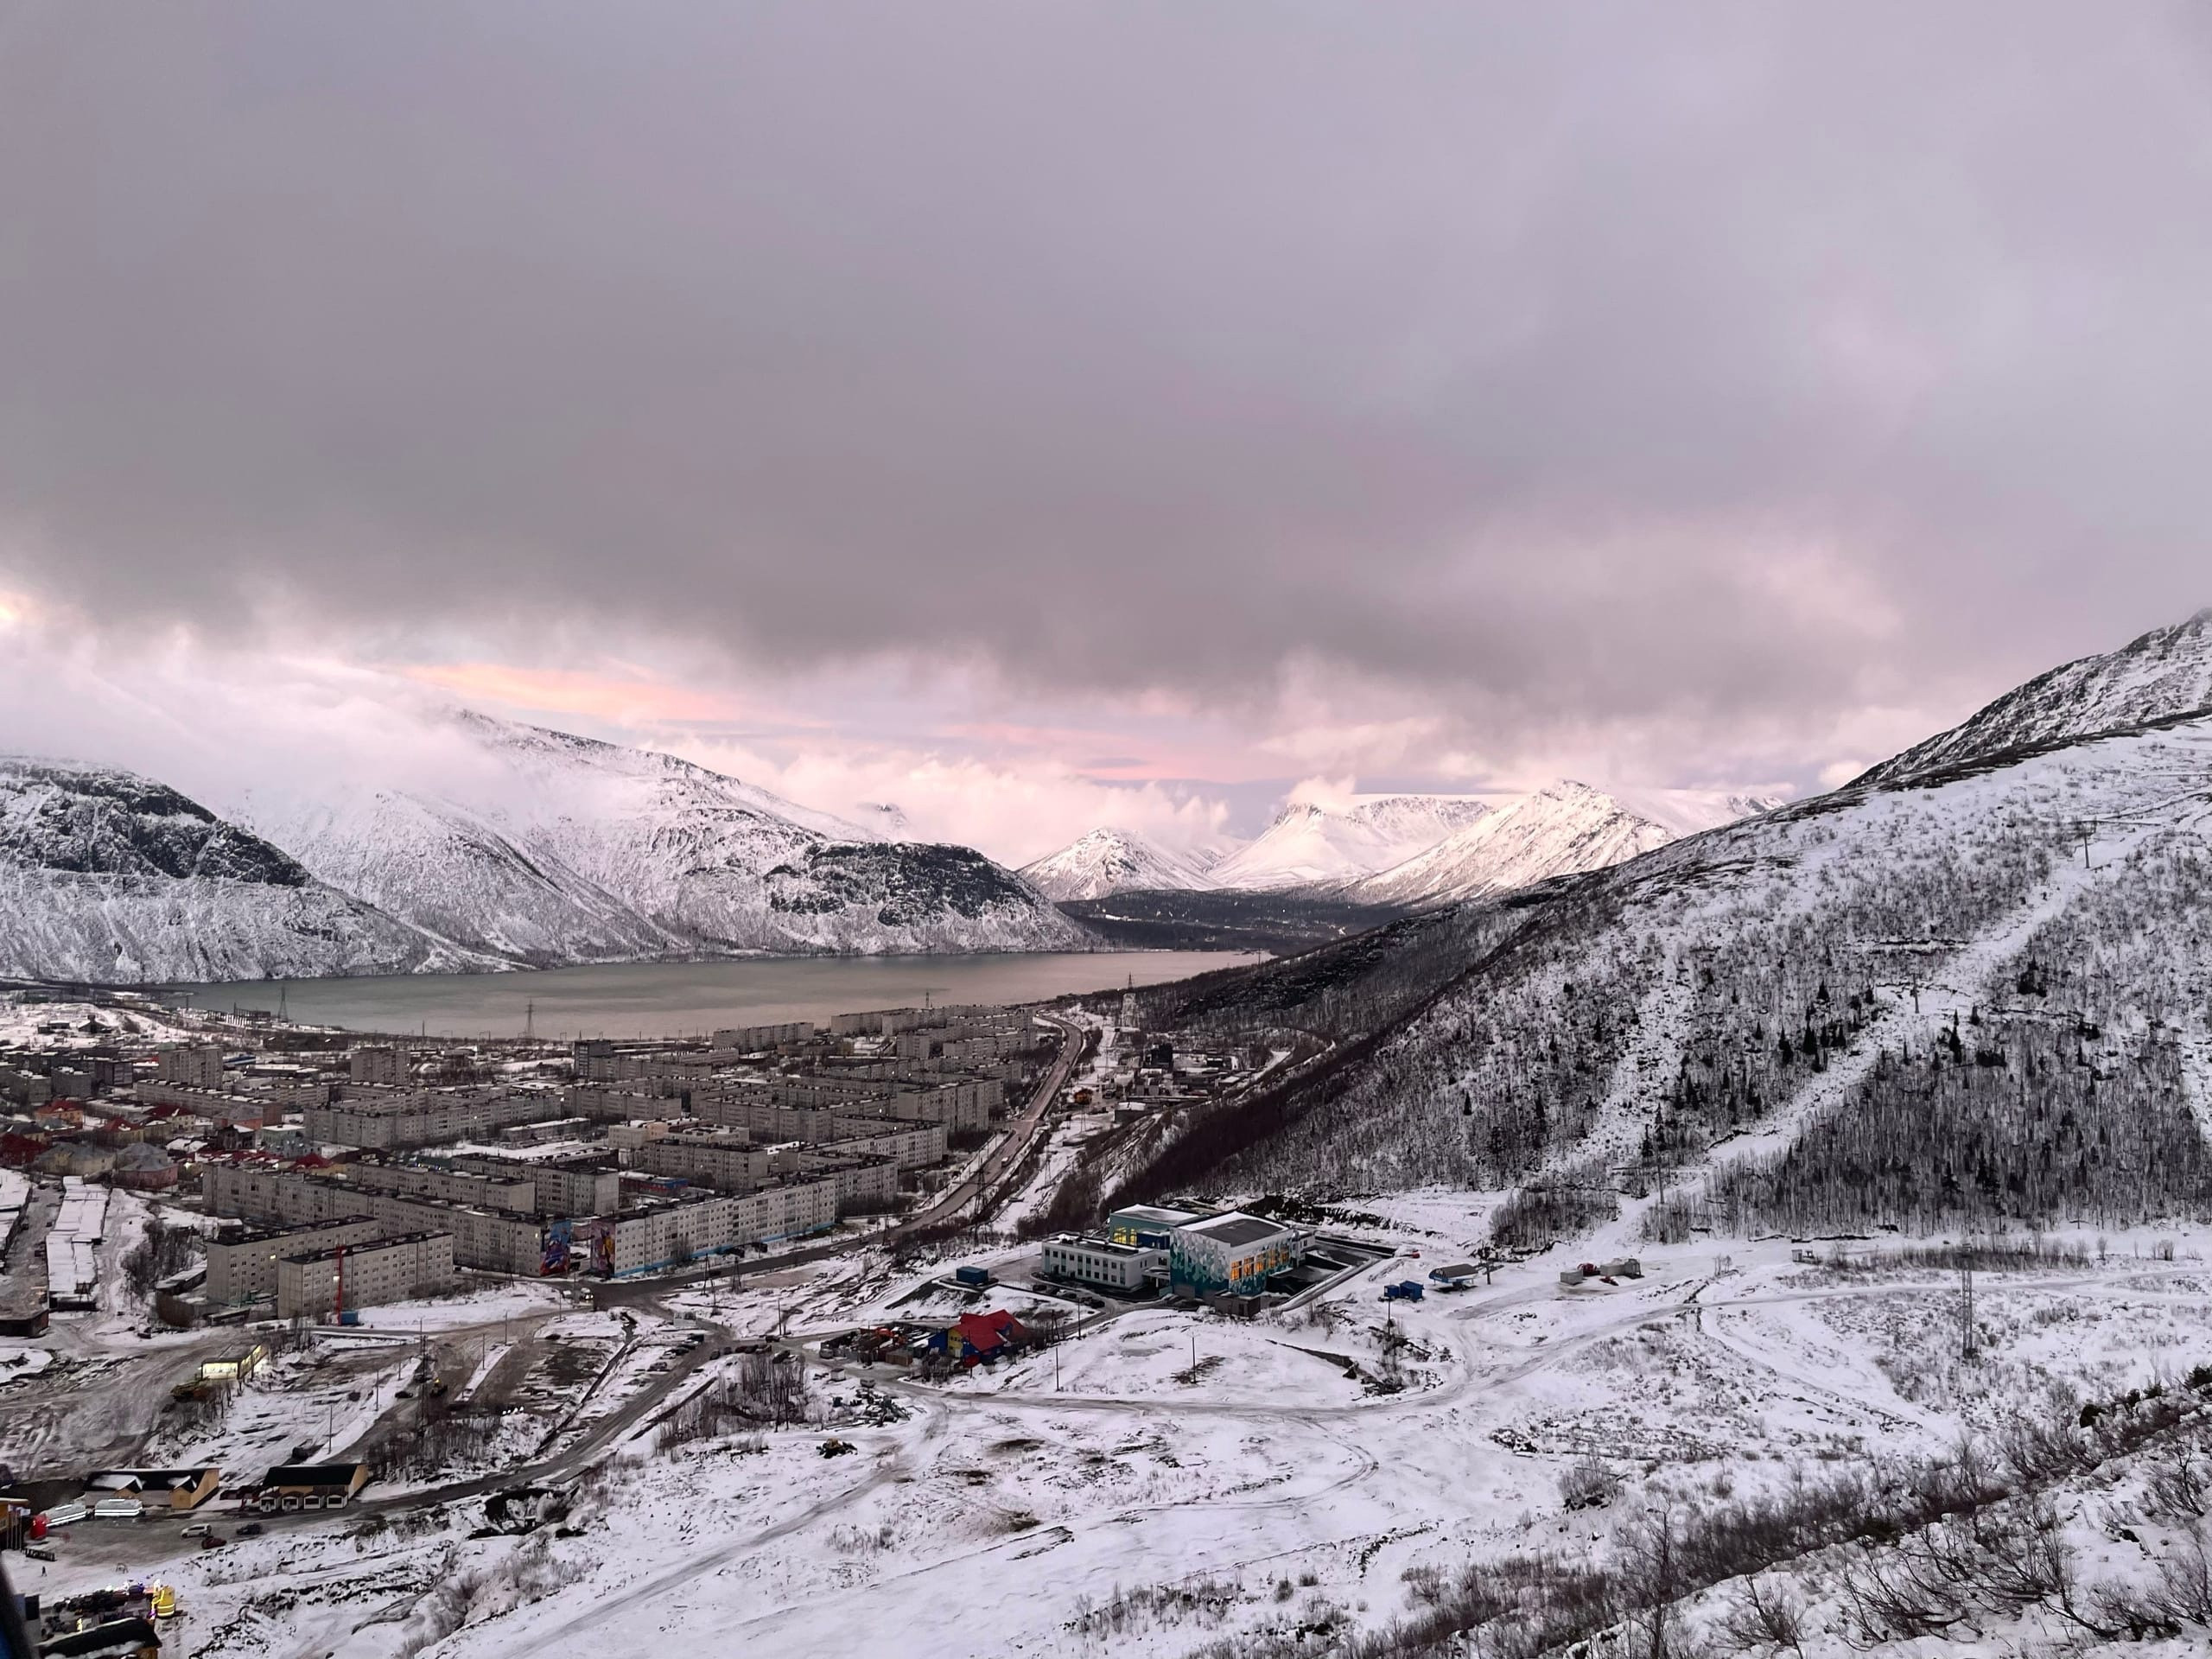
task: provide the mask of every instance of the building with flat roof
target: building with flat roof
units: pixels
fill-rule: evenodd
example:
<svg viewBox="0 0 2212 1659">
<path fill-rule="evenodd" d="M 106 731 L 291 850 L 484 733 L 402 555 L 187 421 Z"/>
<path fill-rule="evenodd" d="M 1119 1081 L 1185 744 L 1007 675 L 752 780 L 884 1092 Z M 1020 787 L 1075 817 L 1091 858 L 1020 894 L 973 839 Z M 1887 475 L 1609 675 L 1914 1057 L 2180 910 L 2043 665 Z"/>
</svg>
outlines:
<svg viewBox="0 0 2212 1659">
<path fill-rule="evenodd" d="M 384 1225 L 372 1217 L 357 1216 L 325 1223 L 253 1230 L 231 1238 L 209 1238 L 206 1246 L 206 1296 L 211 1304 L 234 1306 L 276 1294 L 276 1264 L 282 1257 L 340 1245 L 364 1243 L 380 1236 Z"/>
<path fill-rule="evenodd" d="M 1251 1295 L 1264 1288 L 1268 1277 L 1294 1266 L 1303 1255 L 1304 1237 L 1296 1229 L 1272 1220 L 1234 1211 L 1173 1228 L 1168 1241 L 1170 1279 L 1175 1288 L 1199 1294 L 1219 1293 Z"/>
<path fill-rule="evenodd" d="M 1127 1295 L 1144 1291 L 1154 1271 L 1167 1268 L 1168 1250 L 1122 1243 L 1103 1237 L 1063 1233 L 1046 1241 L 1042 1248 L 1042 1270 L 1046 1277 L 1105 1288 Z"/>
<path fill-rule="evenodd" d="M 450 1290 L 456 1282 L 453 1235 L 443 1232 L 417 1232 L 320 1249 L 282 1258 L 277 1262 L 276 1311 L 279 1317 L 334 1318 L 348 1309 L 410 1300 Z"/>
<path fill-rule="evenodd" d="M 1107 1219 L 1107 1236 L 1118 1243 L 1166 1249 L 1173 1229 L 1205 1219 L 1203 1212 L 1147 1205 L 1130 1205 L 1113 1211 Z"/>
</svg>

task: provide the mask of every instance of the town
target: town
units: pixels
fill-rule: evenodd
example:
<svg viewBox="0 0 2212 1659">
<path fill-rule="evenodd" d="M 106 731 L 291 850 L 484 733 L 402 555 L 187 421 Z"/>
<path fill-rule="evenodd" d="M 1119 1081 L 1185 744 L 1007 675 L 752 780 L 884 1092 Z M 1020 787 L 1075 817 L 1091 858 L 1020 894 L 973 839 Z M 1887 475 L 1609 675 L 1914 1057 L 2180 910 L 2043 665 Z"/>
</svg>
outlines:
<svg viewBox="0 0 2212 1659">
<path fill-rule="evenodd" d="M 751 1356 L 870 1363 L 939 1380 L 1048 1349 L 1085 1324 L 1154 1305 L 1246 1319 L 1370 1266 L 1382 1252 L 1282 1218 L 1203 1204 L 1122 1205 L 1086 1228 L 1039 1230 L 1066 1148 L 1109 1147 L 1159 1128 L 1166 1113 L 1234 1095 L 1286 1061 L 1282 1051 L 1182 1053 L 1139 1028 L 1132 995 L 1048 1010 L 950 1006 L 858 1011 L 815 1021 L 726 1027 L 690 1041 L 410 1040 L 184 1013 L 126 995 L 92 1007 L 18 990 L 0 1061 L 0 1339 L 1 1541 L 37 1564 L 111 1562 L 137 1590 L 51 1598 L 41 1614 L 52 1651 L 146 1650 L 188 1606 L 137 1560 L 129 1540 L 158 1519 L 202 1552 L 332 1511 L 432 1503 L 446 1490 L 578 1471 L 620 1433 L 701 1399 L 710 1366 Z M 772 1344 L 710 1316 L 715 1298 L 861 1250 L 923 1268 L 880 1317 Z M 1023 1248 L 962 1266 L 958 1249 L 1026 1204 Z M 103 1376 L 141 1403 L 105 1423 L 91 1382 Z M 63 1402 L 86 1419 L 66 1435 L 35 1430 Z"/>
</svg>

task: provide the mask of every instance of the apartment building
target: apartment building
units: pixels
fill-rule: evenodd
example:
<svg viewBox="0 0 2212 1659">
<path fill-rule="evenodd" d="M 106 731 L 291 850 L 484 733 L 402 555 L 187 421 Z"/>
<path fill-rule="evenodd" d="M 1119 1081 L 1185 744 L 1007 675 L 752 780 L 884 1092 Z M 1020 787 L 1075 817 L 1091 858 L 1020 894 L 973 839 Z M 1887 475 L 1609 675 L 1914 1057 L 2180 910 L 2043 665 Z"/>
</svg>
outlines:
<svg viewBox="0 0 2212 1659">
<path fill-rule="evenodd" d="M 311 1141 L 372 1149 L 395 1149 L 450 1142 L 493 1134 L 505 1125 L 558 1116 L 559 1103 L 550 1096 L 481 1090 L 390 1090 L 349 1084 L 327 1106 L 307 1109 L 302 1125 Z"/>
<path fill-rule="evenodd" d="M 734 1198 L 737 1241 L 746 1244 L 770 1243 L 834 1228 L 839 1213 L 836 1181 L 794 1175 Z"/>
<path fill-rule="evenodd" d="M 276 1310 L 278 1317 L 334 1318 L 345 1310 L 414 1300 L 450 1290 L 457 1282 L 452 1234 L 427 1231 L 393 1235 L 365 1243 L 336 1245 L 283 1257 L 276 1262 Z"/>
<path fill-rule="evenodd" d="M 332 1178 L 226 1164 L 211 1164 L 202 1173 L 202 1198 L 214 1214 L 293 1224 L 332 1221 L 365 1214 L 379 1222 L 383 1234 L 442 1230 L 454 1235 L 454 1258 L 461 1267 L 532 1275 L 543 1270 L 546 1229 L 537 1218 L 442 1204 L 429 1198 L 367 1191 Z"/>
<path fill-rule="evenodd" d="M 797 1021 L 716 1029 L 712 1035 L 712 1049 L 741 1054 L 760 1052 L 777 1048 L 804 1044 L 813 1040 L 817 1028 L 811 1020 Z"/>
<path fill-rule="evenodd" d="M 620 1276 L 678 1265 L 725 1249 L 739 1242 L 741 1200 L 714 1194 L 690 1193 L 676 1198 L 643 1199 L 615 1219 L 602 1218 L 585 1231 L 608 1244 L 597 1251 L 596 1269 Z"/>
<path fill-rule="evenodd" d="M 224 1052 L 219 1046 L 213 1044 L 159 1046 L 156 1052 L 156 1079 L 208 1090 L 220 1090 L 225 1076 Z"/>
<path fill-rule="evenodd" d="M 848 1154 L 841 1146 L 826 1148 L 799 1147 L 782 1149 L 773 1156 L 776 1172 L 831 1182 L 838 1205 L 888 1205 L 897 1198 L 899 1166 L 890 1159 Z"/>
<path fill-rule="evenodd" d="M 742 1132 L 675 1125 L 668 1134 L 637 1147 L 631 1155 L 633 1169 L 677 1177 L 726 1192 L 745 1192 L 768 1179 L 774 1169 L 772 1154 Z"/>
<path fill-rule="evenodd" d="M 253 1230 L 232 1239 L 211 1238 L 206 1245 L 206 1297 L 212 1305 L 234 1306 L 275 1295 L 276 1290 L 277 1264 L 282 1257 L 341 1245 L 359 1244 L 381 1236 L 383 1224 L 367 1216 L 355 1216 L 335 1221 Z"/>
<path fill-rule="evenodd" d="M 143 1106 L 171 1106 L 214 1122 L 224 1122 L 242 1129 L 258 1129 L 269 1122 L 281 1118 L 282 1110 L 266 1097 L 242 1095 L 227 1090 L 210 1089 L 157 1077 L 142 1080 L 134 1086 L 133 1094 Z"/>
<path fill-rule="evenodd" d="M 637 1089 L 579 1084 L 563 1090 L 563 1109 L 568 1115 L 582 1117 L 594 1123 L 613 1123 L 643 1121 L 671 1121 L 685 1116 L 682 1098 L 672 1095 L 652 1095 Z"/>
<path fill-rule="evenodd" d="M 536 1185 L 526 1172 L 467 1173 L 427 1166 L 385 1165 L 361 1162 L 340 1166 L 333 1173 L 339 1178 L 364 1190 L 429 1198 L 436 1202 L 521 1215 L 539 1213 Z"/>
<path fill-rule="evenodd" d="M 412 1057 L 394 1046 L 373 1045 L 357 1047 L 349 1052 L 347 1058 L 348 1076 L 355 1084 L 394 1086 L 406 1084 L 412 1073 Z"/>
<path fill-rule="evenodd" d="M 605 1155 L 584 1154 L 571 1158 L 524 1160 L 468 1153 L 450 1160 L 454 1168 L 476 1177 L 529 1184 L 532 1193 L 531 1207 L 540 1215 L 575 1217 L 611 1215 L 619 1211 L 620 1201 L 620 1173 Z"/>
</svg>

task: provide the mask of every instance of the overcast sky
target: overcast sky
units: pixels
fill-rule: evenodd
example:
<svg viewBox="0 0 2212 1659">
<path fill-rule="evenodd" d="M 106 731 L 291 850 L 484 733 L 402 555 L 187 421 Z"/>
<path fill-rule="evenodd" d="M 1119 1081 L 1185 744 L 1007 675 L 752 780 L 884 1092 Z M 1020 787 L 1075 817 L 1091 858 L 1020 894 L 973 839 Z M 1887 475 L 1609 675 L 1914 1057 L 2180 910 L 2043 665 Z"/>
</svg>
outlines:
<svg viewBox="0 0 2212 1659">
<path fill-rule="evenodd" d="M 2022 677 L 2212 602 L 2206 401 L 2212 386 L 2212 30 L 2181 5 L 1160 3 L 197 4 L 118 8 L 0 0 L 0 615 L 11 615 L 9 747 L 109 745 L 149 766 L 162 742 L 126 713 L 206 696 L 252 753 L 257 674 L 360 689 L 369 670 L 505 711 L 678 747 L 836 806 L 893 794 L 937 827 L 994 823 L 1007 855 L 1116 810 L 1185 835 L 1299 778 L 1473 790 L 1545 779 L 1819 787 L 1950 721 Z"/>
</svg>

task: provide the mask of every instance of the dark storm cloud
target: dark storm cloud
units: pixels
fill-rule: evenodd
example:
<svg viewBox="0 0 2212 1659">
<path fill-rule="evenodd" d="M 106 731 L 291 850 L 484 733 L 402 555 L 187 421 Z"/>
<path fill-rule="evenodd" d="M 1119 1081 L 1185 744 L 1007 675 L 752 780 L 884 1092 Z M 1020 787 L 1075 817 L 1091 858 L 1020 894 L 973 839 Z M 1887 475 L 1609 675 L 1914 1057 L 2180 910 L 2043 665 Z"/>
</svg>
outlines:
<svg viewBox="0 0 2212 1659">
<path fill-rule="evenodd" d="M 239 616 L 270 598 L 374 626 L 601 618 L 691 634 L 791 665 L 907 652 L 982 664 L 1056 690 L 1165 687 L 1233 703 L 1302 663 L 1541 718 L 1600 722 L 1666 702 L 1718 717 L 1904 696 L 1926 674 L 2007 677 L 2187 612 L 2212 589 L 2202 409 L 2212 363 L 2212 108 L 2203 38 L 2169 7 L 1001 5 L 565 6 L 21 7 L 0 29 L 0 556 L 111 615 Z"/>
</svg>

